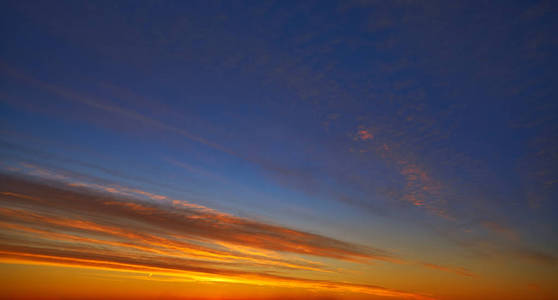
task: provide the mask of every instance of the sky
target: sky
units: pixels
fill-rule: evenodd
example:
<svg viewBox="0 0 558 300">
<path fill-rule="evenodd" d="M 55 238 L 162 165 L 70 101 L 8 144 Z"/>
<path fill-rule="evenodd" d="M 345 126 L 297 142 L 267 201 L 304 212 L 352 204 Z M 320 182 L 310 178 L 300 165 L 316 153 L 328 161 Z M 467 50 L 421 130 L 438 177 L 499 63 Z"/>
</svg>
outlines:
<svg viewBox="0 0 558 300">
<path fill-rule="evenodd" d="M 413 299 L 417 300 L 558 299 L 558 51 L 558 4 L 552 1 L 12 1 L 0 2 L 0 299 L 29 299 L 340 300 Z"/>
</svg>

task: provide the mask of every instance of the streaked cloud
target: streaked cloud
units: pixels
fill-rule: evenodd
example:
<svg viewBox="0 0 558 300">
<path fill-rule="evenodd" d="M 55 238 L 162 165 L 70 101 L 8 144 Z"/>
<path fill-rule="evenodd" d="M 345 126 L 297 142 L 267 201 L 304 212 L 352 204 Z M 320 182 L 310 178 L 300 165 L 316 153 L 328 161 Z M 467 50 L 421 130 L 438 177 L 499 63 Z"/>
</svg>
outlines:
<svg viewBox="0 0 558 300">
<path fill-rule="evenodd" d="M 462 268 L 448 267 L 430 263 L 421 263 L 422 266 L 433 269 L 438 270 L 444 271 L 446 272 L 453 273 L 464 276 L 473 277 L 475 276 L 472 272 L 464 268 Z"/>
<path fill-rule="evenodd" d="M 484 227 L 510 240 L 515 241 L 519 240 L 519 235 L 516 231 L 511 228 L 500 223 L 495 221 L 485 221 L 481 223 Z"/>
<path fill-rule="evenodd" d="M 168 203 L 139 201 L 111 190 L 95 189 L 81 185 L 70 185 L 48 181 L 40 182 L 35 179 L 2 175 L 1 185 L 0 232 L 2 243 L 0 253 L 3 261 L 33 261 L 66 265 L 134 270 L 144 270 L 152 272 L 178 272 L 197 277 L 221 276 L 226 280 L 267 285 L 333 288 L 376 295 L 414 299 L 425 299 L 429 297 L 377 287 L 276 275 L 284 269 L 318 272 L 332 272 L 327 265 L 303 257 L 330 258 L 355 262 L 364 262 L 368 260 L 391 260 L 394 256 L 390 252 L 345 242 L 319 235 L 241 218 L 192 205 L 183 205 L 175 200 Z"/>
</svg>

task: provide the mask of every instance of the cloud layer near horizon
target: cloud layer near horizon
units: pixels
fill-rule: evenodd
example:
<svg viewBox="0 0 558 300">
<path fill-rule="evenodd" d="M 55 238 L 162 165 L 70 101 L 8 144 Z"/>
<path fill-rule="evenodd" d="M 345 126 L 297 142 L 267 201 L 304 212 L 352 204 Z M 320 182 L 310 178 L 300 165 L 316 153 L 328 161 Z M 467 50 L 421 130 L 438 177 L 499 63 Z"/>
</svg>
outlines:
<svg viewBox="0 0 558 300">
<path fill-rule="evenodd" d="M 102 192 L 78 185 L 51 181 L 38 181 L 34 178 L 1 174 L 0 237 L 1 241 L 0 254 L 2 261 L 30 261 L 91 267 L 170 273 L 184 273 L 199 277 L 217 276 L 248 283 L 255 282 L 276 285 L 287 284 L 305 287 L 331 287 L 377 295 L 393 295 L 418 299 L 423 296 L 373 286 L 343 283 L 281 275 L 283 270 L 315 272 L 332 272 L 328 266 L 312 258 L 325 258 L 364 263 L 371 260 L 398 261 L 394 255 L 386 251 L 341 241 L 319 235 L 221 213 L 205 207 L 178 200 L 160 199 L 156 202 L 142 201 L 118 194 L 113 190 Z"/>
</svg>

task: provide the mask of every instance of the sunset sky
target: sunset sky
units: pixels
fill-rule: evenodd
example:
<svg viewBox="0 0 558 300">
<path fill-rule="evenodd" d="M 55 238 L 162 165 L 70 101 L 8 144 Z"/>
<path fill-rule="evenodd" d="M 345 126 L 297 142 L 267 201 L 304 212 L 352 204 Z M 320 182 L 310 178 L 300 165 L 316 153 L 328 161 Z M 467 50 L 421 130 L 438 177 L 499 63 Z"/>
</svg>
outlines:
<svg viewBox="0 0 558 300">
<path fill-rule="evenodd" d="M 339 300 L 411 300 L 558 299 L 558 1 L 12 1 L 0 1 L 0 299 Z"/>
</svg>

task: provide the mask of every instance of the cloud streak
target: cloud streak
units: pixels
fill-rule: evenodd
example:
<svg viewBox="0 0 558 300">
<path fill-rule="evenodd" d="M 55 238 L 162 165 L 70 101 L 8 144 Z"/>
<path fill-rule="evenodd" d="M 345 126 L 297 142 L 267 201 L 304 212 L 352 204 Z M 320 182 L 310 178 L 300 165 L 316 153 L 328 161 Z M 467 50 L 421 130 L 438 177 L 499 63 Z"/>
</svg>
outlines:
<svg viewBox="0 0 558 300">
<path fill-rule="evenodd" d="M 416 299 L 428 299 L 420 295 L 371 286 L 310 279 L 280 275 L 283 269 L 317 272 L 332 272 L 322 263 L 303 257 L 328 258 L 357 262 L 393 259 L 393 254 L 382 250 L 345 242 L 319 235 L 224 214 L 208 209 L 177 204 L 176 200 L 171 202 L 141 202 L 119 194 L 51 181 L 38 181 L 29 177 L 11 176 L 3 174 L 1 178 L 0 211 L 1 220 L 0 225 L 0 256 L 2 261 L 23 261 L 102 268 L 133 270 L 148 270 L 152 272 L 171 273 L 175 272 L 204 277 L 218 276 L 239 282 L 283 286 L 293 285 L 308 288 L 332 288 L 375 295 Z"/>
<path fill-rule="evenodd" d="M 158 203 L 138 202 L 118 195 L 117 191 L 108 190 L 109 193 L 99 194 L 90 189 L 76 188 L 75 184 L 55 188 L 51 186 L 43 185 L 30 181 L 20 180 L 4 176 L 6 184 L 11 183 L 12 187 L 3 184 L 3 194 L 5 198 L 12 199 L 17 198 L 19 203 L 24 202 L 42 209 L 48 209 L 44 205 L 48 202 L 51 211 L 55 208 L 75 214 L 86 210 L 92 219 L 113 217 L 117 220 L 135 221 L 145 226 L 151 226 L 163 230 L 167 230 L 181 237 L 186 236 L 200 240 L 207 239 L 212 239 L 269 250 L 296 253 L 350 260 L 371 259 L 388 259 L 392 255 L 379 249 L 373 249 L 344 242 L 318 235 L 235 217 L 231 215 L 216 213 L 208 209 L 182 205 L 173 199 L 174 206 L 166 206 Z"/>
</svg>

